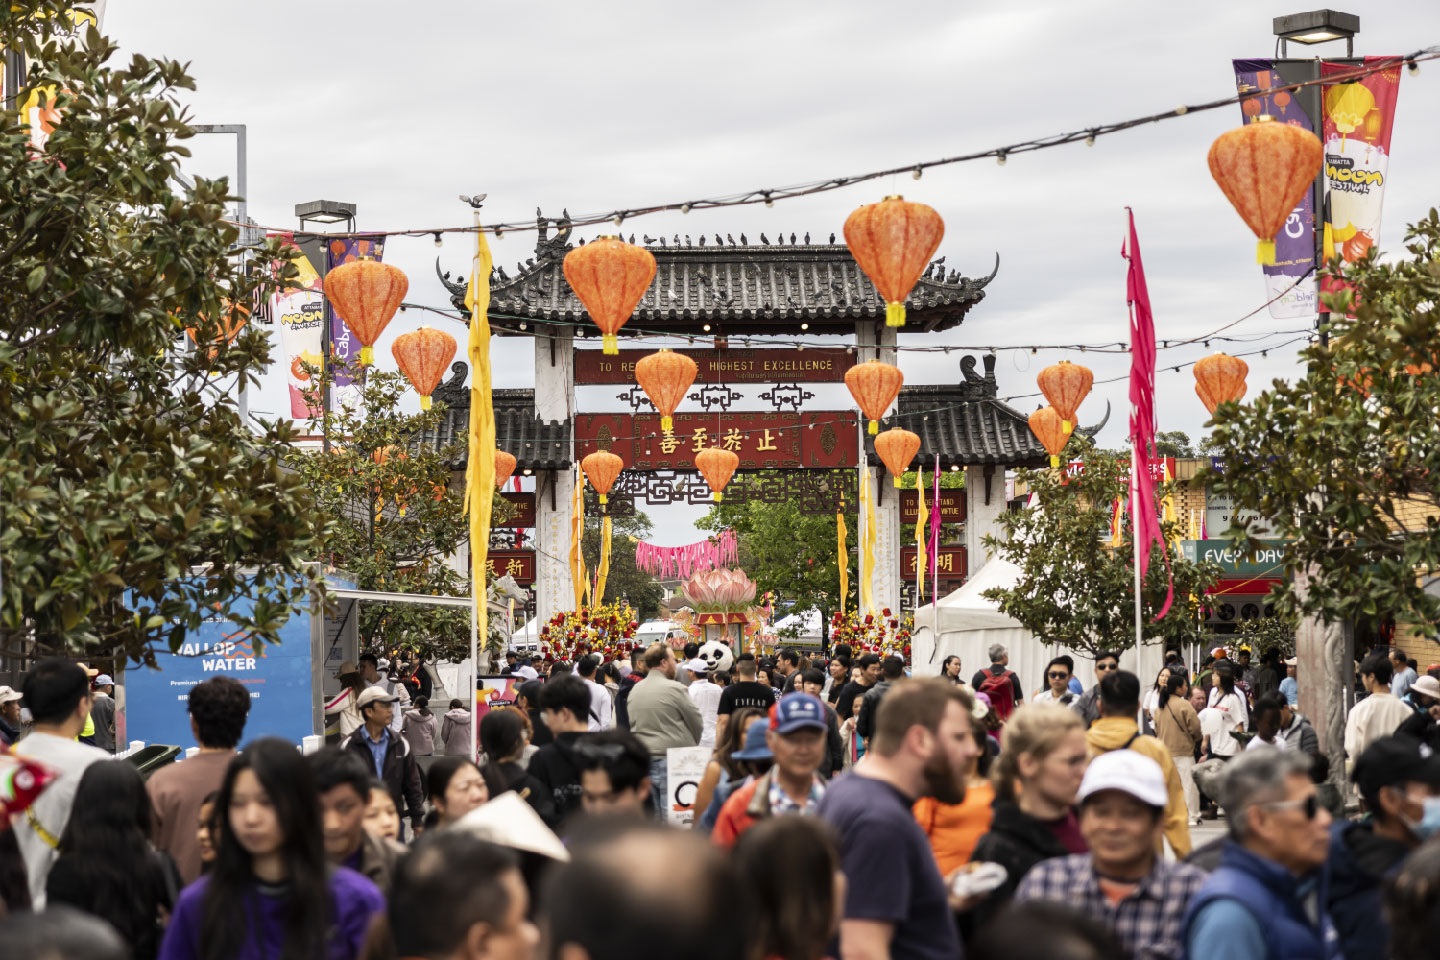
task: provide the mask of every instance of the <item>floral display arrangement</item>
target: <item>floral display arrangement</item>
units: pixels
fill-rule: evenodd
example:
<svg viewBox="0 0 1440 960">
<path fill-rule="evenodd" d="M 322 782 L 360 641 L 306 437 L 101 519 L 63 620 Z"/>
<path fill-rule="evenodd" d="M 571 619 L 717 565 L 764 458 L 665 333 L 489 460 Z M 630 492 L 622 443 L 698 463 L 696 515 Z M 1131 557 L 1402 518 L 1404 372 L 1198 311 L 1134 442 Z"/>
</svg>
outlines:
<svg viewBox="0 0 1440 960">
<path fill-rule="evenodd" d="M 908 663 L 911 653 L 911 640 L 913 629 L 913 617 L 907 615 L 903 619 L 895 616 L 889 608 L 883 608 L 879 614 L 835 613 L 830 623 L 831 645 L 843 643 L 851 646 L 857 656 L 864 653 L 874 653 L 880 656 L 901 655 Z"/>
<path fill-rule="evenodd" d="M 593 607 L 557 613 L 542 627 L 538 638 L 542 657 L 547 661 L 571 661 L 590 653 L 600 653 L 606 660 L 630 657 L 636 648 L 633 638 L 639 626 L 635 610 L 627 603 L 619 600 Z"/>
</svg>

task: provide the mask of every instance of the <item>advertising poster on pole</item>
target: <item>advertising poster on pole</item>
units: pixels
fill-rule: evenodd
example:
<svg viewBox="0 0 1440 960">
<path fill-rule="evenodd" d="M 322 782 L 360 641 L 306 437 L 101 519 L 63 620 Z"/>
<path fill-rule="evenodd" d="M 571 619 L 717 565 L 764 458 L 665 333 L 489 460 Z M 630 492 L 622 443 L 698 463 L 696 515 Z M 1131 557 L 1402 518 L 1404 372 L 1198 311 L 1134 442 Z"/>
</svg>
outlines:
<svg viewBox="0 0 1440 960">
<path fill-rule="evenodd" d="M 491 675 L 483 675 L 477 678 L 476 715 L 472 718 L 478 732 L 478 726 L 490 710 L 515 705 L 518 686 L 526 680 L 522 677 Z"/>
<path fill-rule="evenodd" d="M 299 611 L 280 629 L 280 643 L 257 646 L 247 633 L 232 620 L 216 616 L 203 621 L 199 629 L 190 633 L 177 651 L 156 651 L 157 670 L 139 666 L 125 671 L 127 737 L 149 743 L 197 747 L 188 720 L 189 689 L 212 677 L 223 675 L 240 682 L 250 693 L 251 707 L 244 734 L 244 743 L 266 736 L 278 736 L 299 746 L 305 737 L 315 734 L 312 677 L 311 613 Z"/>
<path fill-rule="evenodd" d="M 1324 168 L 1329 196 L 1329 213 L 1326 229 L 1327 256 L 1340 256 L 1346 264 L 1359 260 L 1379 241 L 1383 198 L 1388 172 L 1389 151 L 1401 72 L 1399 59 L 1392 57 L 1366 57 L 1364 63 L 1367 68 L 1391 60 L 1393 66 L 1352 81 L 1326 84 L 1322 89 L 1323 111 Z M 1354 70 L 1354 64 L 1322 62 L 1322 76 L 1328 77 Z"/>
<path fill-rule="evenodd" d="M 712 753 L 708 748 L 696 747 L 670 748 L 667 752 L 667 782 L 664 794 L 666 798 L 665 817 L 672 825 L 689 828 L 697 815 L 694 807 L 697 791 Z"/>
<path fill-rule="evenodd" d="M 342 318 L 327 301 L 325 309 L 329 318 L 330 354 L 334 365 L 332 389 L 336 406 L 354 410 L 358 405 L 359 387 L 357 383 L 359 371 L 358 358 L 361 347 Z M 364 258 L 378 261 L 383 259 L 384 237 L 340 237 L 330 239 L 327 248 L 327 272 L 345 264 Z"/>
<path fill-rule="evenodd" d="M 1314 235 L 1315 224 L 1313 191 L 1307 191 L 1300 203 L 1292 210 L 1276 240 L 1275 263 L 1263 266 L 1270 315 L 1279 319 L 1312 317 L 1317 311 L 1317 284 L 1314 277 L 1304 278 L 1314 263 L 1315 240 Z M 1313 132 L 1311 121 L 1291 92 L 1280 90 L 1271 94 L 1271 89 L 1285 85 L 1270 60 L 1233 60 L 1237 90 L 1241 94 L 1261 93 L 1241 101 L 1241 109 L 1247 123 L 1257 122 L 1260 116 L 1270 116 L 1272 122 L 1285 123 Z"/>
<path fill-rule="evenodd" d="M 324 298 L 321 278 L 313 263 L 292 241 L 292 235 L 281 234 L 294 254 L 299 274 L 294 287 L 276 292 L 272 300 L 272 314 L 279 323 L 291 417 L 300 420 L 316 419 L 321 413 L 318 393 L 313 397 L 317 402 L 313 405 L 307 402 L 305 391 L 311 389 L 312 374 L 306 367 L 319 371 L 323 368 L 322 335 Z"/>
</svg>

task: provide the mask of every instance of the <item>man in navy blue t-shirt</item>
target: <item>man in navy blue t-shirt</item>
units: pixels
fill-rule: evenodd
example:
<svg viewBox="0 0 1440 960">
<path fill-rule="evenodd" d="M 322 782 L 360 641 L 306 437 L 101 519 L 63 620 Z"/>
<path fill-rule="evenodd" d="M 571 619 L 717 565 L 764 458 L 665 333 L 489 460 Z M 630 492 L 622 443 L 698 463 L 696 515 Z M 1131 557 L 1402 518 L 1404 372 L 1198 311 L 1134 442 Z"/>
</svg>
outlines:
<svg viewBox="0 0 1440 960">
<path fill-rule="evenodd" d="M 964 799 L 966 770 L 977 753 L 967 695 L 951 683 L 938 679 L 897 681 L 877 711 L 870 749 L 862 766 L 833 783 L 819 805 L 819 815 L 834 827 L 839 841 L 842 869 L 848 880 L 840 937 L 846 960 L 952 960 L 963 955 L 945 884 L 927 839 L 910 812 L 913 802 L 921 796 L 932 796 L 944 803 L 959 803 Z"/>
</svg>

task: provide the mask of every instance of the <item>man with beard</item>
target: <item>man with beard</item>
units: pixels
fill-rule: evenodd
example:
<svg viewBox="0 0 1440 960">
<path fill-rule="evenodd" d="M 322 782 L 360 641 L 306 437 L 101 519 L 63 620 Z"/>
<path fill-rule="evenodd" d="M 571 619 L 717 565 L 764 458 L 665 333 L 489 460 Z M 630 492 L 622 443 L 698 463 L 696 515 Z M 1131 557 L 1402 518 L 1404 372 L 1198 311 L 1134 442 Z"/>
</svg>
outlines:
<svg viewBox="0 0 1440 960">
<path fill-rule="evenodd" d="M 943 803 L 958 804 L 965 798 L 965 772 L 978 751 L 971 724 L 972 702 L 966 693 L 944 679 L 901 680 L 879 706 L 869 753 L 864 766 L 835 781 L 819 804 L 819 815 L 834 827 L 848 885 L 840 931 L 841 951 L 833 954 L 851 960 L 954 958 L 962 952 L 949 904 L 946 884 L 938 871 L 927 838 L 909 811 L 920 796 L 931 796 Z"/>
</svg>

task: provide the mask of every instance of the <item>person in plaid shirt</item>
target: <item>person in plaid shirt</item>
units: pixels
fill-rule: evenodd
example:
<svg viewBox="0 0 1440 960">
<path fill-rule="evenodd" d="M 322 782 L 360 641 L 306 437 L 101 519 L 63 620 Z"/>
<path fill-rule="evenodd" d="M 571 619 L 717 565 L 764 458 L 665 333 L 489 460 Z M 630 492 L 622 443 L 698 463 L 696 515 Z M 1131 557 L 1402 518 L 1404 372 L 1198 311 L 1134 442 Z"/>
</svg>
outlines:
<svg viewBox="0 0 1440 960">
<path fill-rule="evenodd" d="M 1091 761 L 1078 794 L 1080 805 L 1079 826 L 1091 852 L 1042 861 L 1028 873 L 1016 892 L 1016 901 L 1048 901 L 1073 905 L 1111 930 L 1135 960 L 1177 960 L 1182 956 L 1181 927 L 1188 903 L 1207 877 L 1200 869 L 1183 863 L 1166 863 L 1160 855 L 1164 813 L 1168 797 L 1164 776 L 1157 762 L 1128 748 L 1102 754 Z"/>
</svg>

